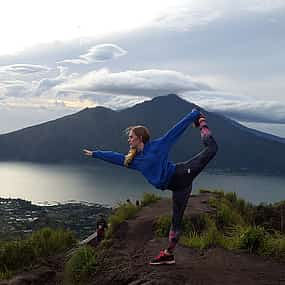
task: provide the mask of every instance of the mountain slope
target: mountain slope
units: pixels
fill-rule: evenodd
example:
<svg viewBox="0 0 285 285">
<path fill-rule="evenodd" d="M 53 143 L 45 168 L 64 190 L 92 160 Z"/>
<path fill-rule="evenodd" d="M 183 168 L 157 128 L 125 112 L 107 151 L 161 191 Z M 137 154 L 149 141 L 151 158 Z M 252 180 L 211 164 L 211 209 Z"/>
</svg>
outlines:
<svg viewBox="0 0 285 285">
<path fill-rule="evenodd" d="M 93 149 L 97 146 L 101 149 L 118 151 L 124 153 L 128 151 L 127 137 L 122 133 L 127 126 L 139 124 L 145 125 L 151 130 L 152 139 L 161 136 L 196 105 L 190 103 L 173 94 L 157 97 L 150 101 L 144 102 L 120 111 L 114 111 L 103 107 L 87 108 L 75 114 L 42 124 L 0 136 L 0 160 L 5 161 L 65 162 L 89 162 L 96 163 L 95 160 L 87 160 L 82 154 L 82 148 L 88 148 Z M 243 170 L 257 172 L 285 173 L 285 143 L 263 136 L 260 132 L 249 129 L 225 117 L 202 109 L 205 114 L 219 146 L 219 151 L 214 160 L 210 163 L 209 167 L 225 170 Z M 189 127 L 173 148 L 169 158 L 175 161 L 187 160 L 202 148 L 198 130 Z"/>
</svg>

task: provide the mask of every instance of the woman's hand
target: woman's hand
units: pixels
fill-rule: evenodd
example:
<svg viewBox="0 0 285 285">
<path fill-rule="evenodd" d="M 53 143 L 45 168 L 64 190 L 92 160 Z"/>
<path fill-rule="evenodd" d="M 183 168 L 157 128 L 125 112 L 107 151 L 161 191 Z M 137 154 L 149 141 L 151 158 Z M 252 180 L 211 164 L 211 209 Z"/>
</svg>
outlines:
<svg viewBox="0 0 285 285">
<path fill-rule="evenodd" d="M 92 151 L 91 150 L 83 149 L 83 151 L 84 155 L 88 156 L 92 156 Z"/>
</svg>

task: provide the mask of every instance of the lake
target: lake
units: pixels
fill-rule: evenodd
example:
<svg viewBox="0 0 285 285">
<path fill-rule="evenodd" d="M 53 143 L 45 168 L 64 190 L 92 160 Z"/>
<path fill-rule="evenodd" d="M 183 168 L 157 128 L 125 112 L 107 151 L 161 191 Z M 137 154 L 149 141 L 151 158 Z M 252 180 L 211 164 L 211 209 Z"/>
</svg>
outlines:
<svg viewBox="0 0 285 285">
<path fill-rule="evenodd" d="M 26 163 L 8 163 L 0 162 L 0 178 L 1 184 L 0 193 L 0 197 L 7 198 L 20 198 L 28 200 L 38 204 L 45 203 L 51 203 L 73 201 L 82 201 L 99 203 L 107 205 L 112 205 L 130 198 L 133 202 L 137 199 L 141 199 L 144 192 L 151 192 L 163 196 L 171 197 L 171 191 L 161 191 L 152 187 L 145 180 L 138 172 L 120 167 L 107 164 L 103 162 L 98 164 L 90 165 L 57 165 Z M 234 191 L 241 197 L 256 204 L 262 202 L 275 202 L 285 199 L 285 177 L 254 175 L 256 174 L 245 175 L 232 173 L 230 174 L 218 174 L 203 172 L 195 180 L 193 186 L 193 193 L 197 193 L 198 189 L 221 189 L 227 192 Z"/>
</svg>

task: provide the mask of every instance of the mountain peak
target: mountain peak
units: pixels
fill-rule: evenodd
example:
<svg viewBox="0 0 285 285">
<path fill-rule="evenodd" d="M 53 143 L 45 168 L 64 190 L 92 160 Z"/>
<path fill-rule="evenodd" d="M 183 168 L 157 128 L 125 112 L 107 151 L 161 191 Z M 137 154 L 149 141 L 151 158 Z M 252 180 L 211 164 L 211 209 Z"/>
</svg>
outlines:
<svg viewBox="0 0 285 285">
<path fill-rule="evenodd" d="M 186 101 L 176 94 L 172 93 L 169 94 L 155 97 L 150 101 L 157 101 L 155 100 L 164 101 L 170 101 L 183 102 L 184 102 L 184 103 L 188 101 Z"/>
<path fill-rule="evenodd" d="M 189 111 L 193 108 L 198 106 L 194 104 L 188 101 L 187 101 L 176 94 L 172 93 L 169 94 L 155 97 L 150 100 L 144 101 L 128 108 L 122 110 L 119 112 L 127 112 L 133 110 L 143 109 L 147 108 L 151 110 L 160 109 L 167 110 L 171 110 L 183 108 L 188 110 Z"/>
</svg>

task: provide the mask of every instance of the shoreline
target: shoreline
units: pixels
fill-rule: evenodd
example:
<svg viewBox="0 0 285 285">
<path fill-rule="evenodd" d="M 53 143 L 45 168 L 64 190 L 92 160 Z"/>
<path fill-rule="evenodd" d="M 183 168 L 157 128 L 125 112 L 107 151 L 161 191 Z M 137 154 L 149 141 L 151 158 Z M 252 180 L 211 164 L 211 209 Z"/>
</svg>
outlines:
<svg viewBox="0 0 285 285">
<path fill-rule="evenodd" d="M 63 228 L 71 230 L 74 234 L 76 238 L 80 239 L 94 232 L 96 228 L 96 224 L 99 214 L 102 214 L 107 217 L 110 215 L 112 208 L 96 203 L 78 203 L 80 202 L 72 203 L 60 203 L 56 205 L 37 205 L 28 200 L 9 198 L 0 198 L 0 212 L 1 216 L 0 229 L 0 240 L 11 240 L 19 238 L 23 238 L 34 231 L 44 227 L 59 228 Z"/>
</svg>

